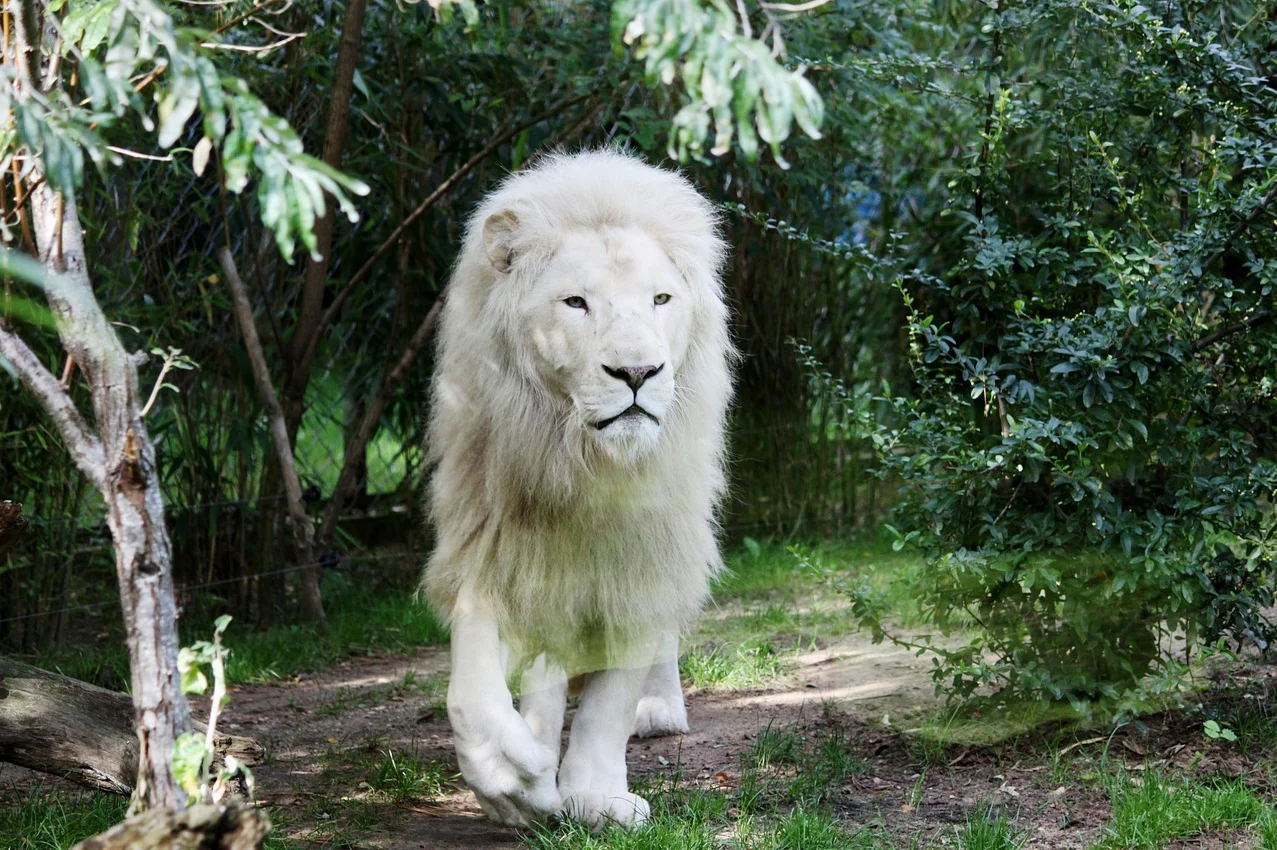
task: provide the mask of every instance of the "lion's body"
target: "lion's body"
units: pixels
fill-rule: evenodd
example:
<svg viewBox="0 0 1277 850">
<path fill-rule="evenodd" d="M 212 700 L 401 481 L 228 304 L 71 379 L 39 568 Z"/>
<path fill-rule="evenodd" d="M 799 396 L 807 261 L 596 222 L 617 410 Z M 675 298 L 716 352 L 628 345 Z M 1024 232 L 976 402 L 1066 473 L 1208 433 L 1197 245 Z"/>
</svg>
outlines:
<svg viewBox="0 0 1277 850">
<path fill-rule="evenodd" d="M 664 427 L 659 450 L 632 464 L 614 465 L 565 427 L 562 414 L 526 384 L 526 373 L 516 368 L 524 340 L 511 338 L 501 288 L 509 283 L 493 279 L 478 227 L 470 227 L 441 318 L 429 444 L 431 462 L 438 464 L 431 486 L 431 517 L 439 539 L 424 580 L 429 600 L 447 617 L 464 585 L 491 603 L 508 641 L 526 642 L 525 651 L 562 651 L 562 642 L 586 631 L 620 639 L 664 625 L 680 629 L 701 609 L 720 561 L 714 534 L 714 513 L 724 488 L 722 430 L 730 392 L 730 347 L 722 315 L 710 317 L 679 375 L 679 398 Z M 667 251 L 685 258 L 677 262 L 721 306 L 717 269 L 722 250 L 707 203 L 683 179 L 616 153 L 597 153 L 556 159 L 540 169 L 513 177 L 483 203 L 473 222 L 519 201 L 527 251 L 552 251 L 566 231 L 632 225 L 647 232 Z"/>
<path fill-rule="evenodd" d="M 593 822 L 639 822 L 648 805 L 625 788 L 624 739 L 687 729 L 677 670 L 677 635 L 700 609 L 721 563 L 715 540 L 715 514 L 724 490 L 724 426 L 731 390 L 731 348 L 719 274 L 724 250 L 711 206 L 685 179 L 618 153 L 595 152 L 551 158 L 545 165 L 513 176 L 483 202 L 470 222 L 441 317 L 429 432 L 431 518 L 438 539 L 423 581 L 428 599 L 453 625 L 453 665 L 448 704 L 461 768 L 488 814 L 505 823 L 525 823 L 560 809 Z M 567 753 L 555 778 L 567 675 L 589 673 Z M 528 664 L 520 713 L 514 712 L 504 676 Z"/>
</svg>

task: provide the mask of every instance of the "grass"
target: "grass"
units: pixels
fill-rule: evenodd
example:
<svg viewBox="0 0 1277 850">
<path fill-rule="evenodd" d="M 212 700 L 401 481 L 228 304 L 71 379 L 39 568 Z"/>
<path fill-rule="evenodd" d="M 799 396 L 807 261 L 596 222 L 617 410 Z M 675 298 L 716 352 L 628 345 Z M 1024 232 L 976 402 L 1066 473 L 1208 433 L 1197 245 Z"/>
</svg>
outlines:
<svg viewBox="0 0 1277 850">
<path fill-rule="evenodd" d="M 739 809 L 748 814 L 780 811 L 791 806 L 817 808 L 833 804 L 851 778 L 868 774 L 873 767 L 854 751 L 842 730 L 835 728 L 810 737 L 793 730 L 781 730 L 763 729 L 751 750 L 742 758 Z"/>
<path fill-rule="evenodd" d="M 123 819 L 128 805 L 127 798 L 102 793 L 84 792 L 46 792 L 37 787 L 15 799 L 0 802 L 0 846 L 9 850 L 60 850 L 108 829 Z"/>
<path fill-rule="evenodd" d="M 696 688 L 704 690 L 742 690 L 759 686 L 781 674 L 785 668 L 783 661 L 769 642 L 758 640 L 749 640 L 732 648 L 725 645 L 703 645 L 692 648 L 680 661 L 680 672 L 684 681 Z"/>
<path fill-rule="evenodd" d="M 798 807 L 773 820 L 762 821 L 751 818 L 733 818 L 727 797 L 721 793 L 671 788 L 657 793 L 647 792 L 653 807 L 652 818 L 643 829 L 629 830 L 613 827 L 594 833 L 580 823 L 566 822 L 552 826 L 542 826 L 524 835 L 523 842 L 533 850 L 890 850 L 892 844 L 884 843 L 879 830 L 871 827 L 849 830 L 840 825 L 829 812 Z"/>
<path fill-rule="evenodd" d="M 1172 778 L 1152 771 L 1137 778 L 1123 772 L 1110 779 L 1109 788 L 1112 810 L 1105 832 L 1109 834 L 1093 850 L 1115 850 L 1120 847 L 1135 850 L 1159 850 L 1172 841 L 1237 829 L 1258 837 L 1264 850 L 1277 850 L 1277 812 L 1253 790 L 1237 780 L 1203 781 Z"/>
<path fill-rule="evenodd" d="M 34 788 L 20 796 L 0 799 L 0 848 L 7 850 L 66 850 L 81 841 L 105 831 L 123 820 L 128 806 L 128 798 L 110 794 L 85 791 L 50 791 L 40 788 Z M 296 844 L 281 836 L 277 830 L 273 830 L 263 845 L 263 850 L 296 850 Z"/>
<path fill-rule="evenodd" d="M 447 643 L 447 632 L 430 611 L 407 591 L 373 592 L 352 587 L 339 576 L 329 576 L 324 588 L 329 630 L 323 633 L 310 624 L 287 625 L 255 630 L 233 621 L 222 641 L 231 650 L 226 669 L 230 685 L 277 680 L 324 668 L 345 657 L 361 654 L 409 652 L 420 647 Z M 127 685 L 128 662 L 122 638 L 94 651 L 57 651 L 34 661 L 37 665 L 90 682 L 101 683 L 109 669 L 117 685 Z M 182 645 L 209 638 L 212 631 L 210 623 L 182 624 Z"/>
<path fill-rule="evenodd" d="M 952 845 L 957 850 L 1018 850 L 1025 845 L 1029 837 L 1028 832 L 1022 829 L 1002 811 L 991 815 L 987 810 L 983 810 L 968 817 L 964 826 L 955 829 Z"/>
<path fill-rule="evenodd" d="M 727 554 L 727 572 L 715 583 L 715 607 L 702 620 L 697 631 L 688 642 L 681 663 L 682 676 L 691 686 L 706 690 L 737 690 L 761 686 L 790 670 L 794 655 L 856 630 L 842 586 L 867 582 L 884 591 L 895 586 L 889 578 L 902 570 L 920 568 L 917 557 L 893 552 L 888 541 L 872 538 L 857 541 L 818 544 L 811 548 L 834 573 L 803 566 L 803 561 L 777 540 L 748 541 L 745 547 Z M 908 599 L 896 600 L 907 614 Z"/>
<path fill-rule="evenodd" d="M 414 800 L 434 800 L 444 795 L 447 776 L 451 773 L 445 764 L 437 762 L 423 762 L 416 752 L 396 754 L 388 748 L 373 762 L 367 782 L 369 790 L 391 802 L 404 802 Z"/>
</svg>

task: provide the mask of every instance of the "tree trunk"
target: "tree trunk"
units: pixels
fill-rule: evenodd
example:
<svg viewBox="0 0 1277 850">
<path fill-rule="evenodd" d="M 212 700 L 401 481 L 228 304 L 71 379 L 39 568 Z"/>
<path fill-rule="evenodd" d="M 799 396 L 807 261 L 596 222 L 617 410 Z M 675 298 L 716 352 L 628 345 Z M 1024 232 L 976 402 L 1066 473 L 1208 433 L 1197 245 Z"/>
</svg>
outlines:
<svg viewBox="0 0 1277 850">
<path fill-rule="evenodd" d="M 0 656 L 0 761 L 61 777 L 97 790 L 126 794 L 132 793 L 138 772 L 138 745 L 132 700 L 126 695 L 36 668 Z M 261 762 L 265 749 L 249 738 L 219 734 L 214 743 L 218 758 L 231 755 L 246 765 Z M 205 726 L 194 722 L 195 731 L 205 732 Z"/>
<path fill-rule="evenodd" d="M 313 551 L 314 529 L 303 503 L 301 487 L 294 461 L 294 441 L 290 439 L 284 414 L 272 384 L 264 352 L 258 335 L 246 289 L 228 248 L 222 247 L 216 252 L 232 297 L 233 310 L 242 334 L 257 388 L 267 415 L 268 426 L 285 487 L 289 522 L 300 569 L 303 608 L 308 619 L 316 623 L 321 630 L 327 629 Z"/>
<path fill-rule="evenodd" d="M 96 303 L 86 266 L 82 232 L 73 197 L 59 195 L 44 181 L 32 192 L 33 222 L 44 267 L 61 277 L 47 288 L 49 304 L 58 320 L 59 336 L 88 382 L 104 462 L 97 483 L 107 506 L 107 521 L 115 546 L 117 572 L 131 663 L 131 685 L 140 750 L 138 779 L 134 787 L 134 809 L 141 810 L 155 806 L 174 809 L 186 806 L 186 794 L 174 777 L 171 758 L 177 737 L 190 729 L 189 709 L 180 684 L 175 602 L 170 553 L 154 451 L 139 412 L 145 397 L 139 394 L 136 365 Z"/>
<path fill-rule="evenodd" d="M 154 810 L 132 818 L 94 837 L 75 845 L 71 850 L 259 850 L 271 825 L 265 813 L 237 802 L 226 805 L 200 804 L 181 811 Z"/>
</svg>

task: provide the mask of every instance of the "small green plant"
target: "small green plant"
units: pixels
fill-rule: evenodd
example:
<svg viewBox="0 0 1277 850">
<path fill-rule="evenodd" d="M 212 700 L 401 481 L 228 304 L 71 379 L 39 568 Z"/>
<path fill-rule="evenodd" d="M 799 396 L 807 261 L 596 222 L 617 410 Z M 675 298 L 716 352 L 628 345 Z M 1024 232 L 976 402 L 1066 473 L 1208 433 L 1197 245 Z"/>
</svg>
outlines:
<svg viewBox="0 0 1277 850">
<path fill-rule="evenodd" d="M 206 733 L 187 732 L 177 738 L 172 756 L 175 774 L 179 782 L 193 800 L 219 802 L 231 787 L 231 782 L 241 778 L 251 795 L 254 780 L 251 771 L 233 756 L 227 754 L 216 771 L 212 770 L 215 753 L 216 730 L 221 711 L 227 700 L 225 662 L 228 653 L 221 643 L 221 636 L 233 618 L 225 614 L 215 620 L 212 641 L 200 641 L 180 649 L 178 659 L 183 693 L 204 694 L 210 686 L 202 668 L 206 665 L 211 668 L 213 687 Z"/>
<path fill-rule="evenodd" d="M 1207 720 L 1203 725 L 1204 732 L 1207 738 L 1214 740 L 1223 740 L 1229 742 L 1236 742 L 1238 738 L 1237 734 L 1229 727 L 1221 724 L 1215 720 Z"/>
</svg>

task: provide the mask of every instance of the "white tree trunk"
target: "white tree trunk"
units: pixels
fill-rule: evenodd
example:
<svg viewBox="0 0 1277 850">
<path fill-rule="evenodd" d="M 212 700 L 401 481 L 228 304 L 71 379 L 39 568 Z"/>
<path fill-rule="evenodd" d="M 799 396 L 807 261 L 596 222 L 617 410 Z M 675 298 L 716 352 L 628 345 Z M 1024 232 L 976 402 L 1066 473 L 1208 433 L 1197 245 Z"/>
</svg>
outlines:
<svg viewBox="0 0 1277 850">
<path fill-rule="evenodd" d="M 139 773 L 134 789 L 134 811 L 158 806 L 173 809 L 186 806 L 186 795 L 173 775 L 172 756 L 176 736 L 190 730 L 189 708 L 181 687 L 178 665 L 177 612 L 172 578 L 171 557 L 153 448 L 139 414 L 144 398 L 139 395 L 136 364 L 97 305 L 86 266 L 83 238 L 74 200 L 41 183 L 32 193 L 32 221 L 40 257 L 46 269 L 56 275 L 45 289 L 64 345 L 89 385 L 97 433 L 97 452 L 75 452 L 77 463 L 97 486 L 107 504 L 107 520 L 115 545 L 117 571 L 131 664 L 131 684 L 139 741 Z"/>
</svg>

